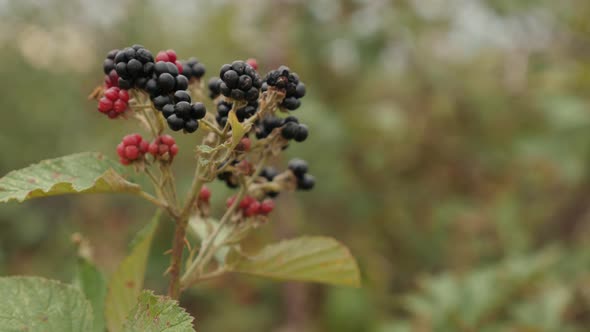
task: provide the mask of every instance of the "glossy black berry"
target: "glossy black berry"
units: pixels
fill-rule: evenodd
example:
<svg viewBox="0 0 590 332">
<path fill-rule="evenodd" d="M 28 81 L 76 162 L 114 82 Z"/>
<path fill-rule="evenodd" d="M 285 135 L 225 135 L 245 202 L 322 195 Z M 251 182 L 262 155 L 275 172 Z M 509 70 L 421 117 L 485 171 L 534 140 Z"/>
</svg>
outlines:
<svg viewBox="0 0 590 332">
<path fill-rule="evenodd" d="M 199 62 L 196 58 L 190 58 L 189 60 L 181 62 L 183 70 L 182 73 L 185 76 L 190 80 L 194 79 L 196 80 L 201 79 L 204 75 L 206 71 L 204 65 Z"/>
<path fill-rule="evenodd" d="M 282 130 L 281 133 L 282 137 L 288 140 L 291 140 L 295 138 L 297 134 L 299 127 L 298 123 L 293 122 L 289 122 L 284 125 Z"/>
<path fill-rule="evenodd" d="M 153 100 L 154 105 L 158 110 L 162 110 L 163 107 L 167 104 L 171 104 L 172 100 L 171 99 L 168 95 L 162 95 L 155 97 Z"/>
<path fill-rule="evenodd" d="M 188 133 L 192 133 L 196 131 L 198 129 L 199 125 L 196 119 L 190 119 L 184 123 L 184 130 Z"/>
<path fill-rule="evenodd" d="M 292 159 L 288 164 L 288 169 L 290 169 L 294 174 L 297 178 L 299 178 L 303 177 L 303 175 L 307 173 L 308 169 L 308 165 L 306 161 L 301 159 Z"/>
<path fill-rule="evenodd" d="M 265 178 L 269 181 L 273 181 L 274 177 L 276 177 L 279 173 L 274 167 L 268 166 L 267 166 L 261 171 L 260 176 Z"/>
<path fill-rule="evenodd" d="M 199 103 L 196 103 L 191 106 L 190 117 L 194 119 L 200 119 L 204 118 L 207 112 L 205 107 L 203 103 L 197 102 Z"/>
<path fill-rule="evenodd" d="M 175 106 L 174 104 L 166 104 L 162 109 L 162 113 L 165 118 L 167 118 L 174 114 Z"/>
<path fill-rule="evenodd" d="M 258 74 L 250 65 L 243 61 L 234 61 L 231 65 L 227 64 L 221 67 L 220 76 L 222 81 L 219 85 L 219 92 L 225 96 L 237 100 L 257 101 L 259 94 L 259 87 L 261 83 L 261 80 Z"/>
<path fill-rule="evenodd" d="M 185 121 L 181 118 L 177 117 L 174 113 L 167 118 L 167 122 L 171 130 L 176 131 L 182 130 L 185 126 Z"/>
<path fill-rule="evenodd" d="M 191 98 L 188 92 L 184 91 L 176 91 L 174 94 L 174 101 L 177 103 L 183 101 L 190 103 L 191 102 Z"/>
<path fill-rule="evenodd" d="M 189 82 L 187 78 L 183 75 L 178 75 L 176 78 L 176 85 L 175 89 L 178 90 L 185 90 L 188 88 Z"/>
<path fill-rule="evenodd" d="M 298 142 L 302 142 L 306 140 L 308 136 L 309 133 L 308 128 L 305 124 L 302 124 L 298 125 L 296 132 L 295 130 L 294 140 Z"/>
<path fill-rule="evenodd" d="M 307 191 L 312 189 L 315 185 L 315 178 L 313 175 L 309 174 L 304 174 L 297 182 L 298 189 Z"/>
<path fill-rule="evenodd" d="M 209 80 L 208 84 L 209 94 L 210 99 L 214 99 L 221 94 L 220 87 L 220 85 L 222 82 L 221 78 L 214 77 Z"/>
<path fill-rule="evenodd" d="M 169 93 L 172 92 L 176 84 L 175 79 L 172 75 L 168 73 L 164 73 L 158 77 L 157 84 L 158 82 L 158 87 L 161 91 L 165 93 Z"/>
<path fill-rule="evenodd" d="M 189 102 L 185 101 L 181 101 L 177 103 L 176 103 L 174 107 L 174 112 L 176 116 L 186 120 L 187 119 L 189 119 L 191 110 L 191 105 Z"/>
<path fill-rule="evenodd" d="M 277 69 L 272 71 L 267 74 L 262 85 L 262 90 L 265 91 L 271 87 L 282 91 L 286 94 L 281 104 L 282 107 L 288 110 L 295 110 L 299 108 L 301 104 L 300 100 L 306 93 L 306 89 L 304 84 L 300 82 L 298 75 L 295 73 L 291 72 L 289 68 L 285 66 L 282 66 Z"/>
<path fill-rule="evenodd" d="M 109 52 L 104 64 L 103 69 L 108 69 L 113 65 L 120 78 L 124 80 L 123 84 L 126 89 L 134 87 L 141 88 L 145 88 L 148 81 L 152 78 L 154 67 L 154 60 L 151 52 L 140 45 L 133 45 L 117 52 L 113 51 Z M 109 61 L 106 60 L 112 60 L 113 64 Z"/>
</svg>

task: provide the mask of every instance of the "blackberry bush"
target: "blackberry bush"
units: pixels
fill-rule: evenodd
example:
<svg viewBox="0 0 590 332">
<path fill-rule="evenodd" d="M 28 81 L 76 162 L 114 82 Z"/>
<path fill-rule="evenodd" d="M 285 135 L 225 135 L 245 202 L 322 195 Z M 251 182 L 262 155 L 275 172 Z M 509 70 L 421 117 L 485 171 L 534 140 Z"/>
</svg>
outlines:
<svg viewBox="0 0 590 332">
<path fill-rule="evenodd" d="M 0 202 L 69 193 L 127 193 L 144 199 L 166 213 L 174 222 L 175 229 L 170 251 L 168 296 L 177 300 L 183 291 L 201 282 L 232 272 L 269 276 L 273 278 L 356 286 L 360 282 L 357 265 L 343 245 L 327 237 L 303 237 L 269 245 L 256 254 L 242 252 L 241 244 L 249 233 L 268 224 L 272 217 L 272 211 L 281 208 L 276 199 L 280 193 L 312 189 L 317 181 L 309 172 L 308 162 L 298 159 L 290 161 L 286 167 L 280 167 L 281 155 L 291 140 L 302 142 L 308 138 L 308 128 L 293 116 L 285 116 L 286 110 L 296 109 L 305 93 L 305 87 L 298 77 L 284 66 L 266 75 L 264 84 L 257 71 L 258 65 L 255 60 L 237 61 L 222 66 L 219 72 L 220 78 L 211 79 L 207 87 L 201 83 L 206 68 L 193 57 L 182 63 L 174 50 L 160 51 L 154 58 L 149 50 L 139 44 L 109 52 L 103 63 L 104 83 L 90 95 L 96 100 L 98 110 L 112 119 L 135 121 L 146 133 L 126 135 L 115 149 L 119 163 L 100 153 L 82 153 L 46 161 L 9 174 L 0 180 Z M 119 331 L 124 327 L 136 324 L 128 320 L 146 316 L 141 311 L 160 300 L 151 292 L 141 292 L 144 271 L 137 268 L 145 265 L 150 244 L 159 219 L 156 215 L 153 222 L 146 226 L 129 256 L 113 275 L 108 285 L 92 285 L 88 287 L 104 287 L 104 306 L 95 308 L 95 315 L 99 330 Z M 189 191 L 183 198 L 179 195 L 172 167 L 179 153 L 190 154 L 195 168 Z M 223 181 L 234 190 L 221 216 L 212 213 L 223 199 L 205 185 L 217 179 Z M 81 237 L 76 238 L 86 273 L 95 273 L 92 280 L 101 280 L 100 271 L 92 265 L 89 244 Z M 193 147 L 180 148 L 167 130 L 194 135 L 201 143 Z M 137 177 L 144 176 L 153 186 L 152 193 L 132 182 Z M 204 104 L 205 88 L 213 99 L 215 112 L 209 112 Z M 150 331 L 154 320 L 142 324 Z"/>
</svg>

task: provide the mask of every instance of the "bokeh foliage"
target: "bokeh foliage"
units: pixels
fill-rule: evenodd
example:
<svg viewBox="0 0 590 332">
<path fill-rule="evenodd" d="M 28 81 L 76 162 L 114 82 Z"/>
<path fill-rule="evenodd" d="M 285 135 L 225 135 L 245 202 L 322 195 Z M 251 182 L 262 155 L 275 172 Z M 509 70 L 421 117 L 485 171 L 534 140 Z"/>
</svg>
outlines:
<svg viewBox="0 0 590 332">
<path fill-rule="evenodd" d="M 107 50 L 137 42 L 155 50 L 174 47 L 182 57 L 196 56 L 208 66 L 208 77 L 225 62 L 255 56 L 265 71 L 285 62 L 297 72 L 310 91 L 297 115 L 310 126 L 310 143 L 290 146 L 288 154 L 308 159 L 319 186 L 310 194 L 282 195 L 272 224 L 249 242 L 255 247 L 269 240 L 302 234 L 331 235 L 348 245 L 361 264 L 365 288 L 358 290 L 272 283 L 240 275 L 201 286 L 183 300 L 202 331 L 454 331 L 586 331 L 590 323 L 590 260 L 588 256 L 590 197 L 590 2 L 582 0 L 562 1 L 456 0 L 238 1 L 117 1 L 55 0 L 42 2 L 20 1 L 0 2 L 0 104 L 5 119 L 0 122 L 0 174 L 36 161 L 87 150 L 110 153 L 122 135 L 134 129 L 132 122 L 107 121 L 85 97 L 102 78 L 100 65 Z M 100 266 L 111 272 L 125 253 L 127 243 L 153 212 L 141 201 L 127 196 L 59 197 L 3 206 L 0 210 L 0 274 L 34 274 L 70 281 L 77 258 L 69 235 L 78 230 L 90 239 Z M 162 226 L 151 259 L 148 286 L 161 291 L 170 229 Z M 177 166 L 180 191 L 188 187 L 195 136 L 183 136 Z M 212 200 L 220 210 L 229 190 L 216 183 Z"/>
</svg>

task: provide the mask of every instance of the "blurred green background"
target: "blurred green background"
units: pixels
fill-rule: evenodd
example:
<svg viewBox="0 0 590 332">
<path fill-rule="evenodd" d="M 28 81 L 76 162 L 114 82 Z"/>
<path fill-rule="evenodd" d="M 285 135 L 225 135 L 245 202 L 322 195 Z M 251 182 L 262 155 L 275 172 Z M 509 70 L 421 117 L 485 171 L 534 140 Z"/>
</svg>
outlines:
<svg viewBox="0 0 590 332">
<path fill-rule="evenodd" d="M 114 147 L 125 133 L 137 130 L 132 121 L 108 121 L 86 97 L 102 80 L 102 60 L 109 50 L 140 42 L 154 52 L 173 47 L 183 59 L 194 55 L 206 64 L 210 78 L 221 65 L 236 59 L 257 58 L 263 73 L 285 63 L 298 73 L 309 89 L 296 115 L 311 128 L 308 142 L 291 146 L 279 166 L 295 155 L 307 159 L 319 183 L 313 192 L 281 195 L 271 223 L 251 241 L 269 242 L 301 234 L 330 235 L 344 242 L 359 260 L 365 285 L 361 290 L 305 284 L 285 284 L 235 275 L 205 284 L 183 296 L 182 304 L 195 316 L 199 331 L 261 331 L 416 332 L 439 331 L 590 331 L 590 2 L 586 0 L 355 0 L 272 1 L 6 0 L 0 2 L 0 150 L 0 175 L 42 159 L 88 150 L 115 154 Z M 154 210 L 141 201 L 124 196 L 57 197 L 0 207 L 0 275 L 24 274 L 71 280 L 77 254 L 70 235 L 78 231 L 90 239 L 100 266 L 108 273 L 121 260 L 134 233 L 149 219 Z M 170 234 L 169 225 L 163 227 L 151 257 L 148 287 L 163 292 Z M 188 187 L 193 160 L 190 152 L 201 136 L 177 135 L 182 152 L 175 166 L 181 191 Z M 213 185 L 213 202 L 219 210 L 230 191 L 219 183 Z"/>
</svg>

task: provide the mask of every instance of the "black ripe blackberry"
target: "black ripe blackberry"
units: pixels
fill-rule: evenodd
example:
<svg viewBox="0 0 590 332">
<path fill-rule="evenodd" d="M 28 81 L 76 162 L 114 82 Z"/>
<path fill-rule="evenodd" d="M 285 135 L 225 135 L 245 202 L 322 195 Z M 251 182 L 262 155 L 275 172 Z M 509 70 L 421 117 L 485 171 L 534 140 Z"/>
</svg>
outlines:
<svg viewBox="0 0 590 332">
<path fill-rule="evenodd" d="M 297 180 L 297 190 L 310 190 L 314 187 L 315 183 L 315 177 L 308 173 L 308 166 L 307 162 L 301 159 L 294 159 L 289 162 L 288 167 L 295 176 Z"/>
<path fill-rule="evenodd" d="M 306 87 L 299 79 L 298 75 L 285 66 L 282 66 L 277 69 L 270 72 L 266 75 L 262 89 L 264 91 L 271 87 L 282 91 L 285 93 L 285 97 L 280 105 L 289 110 L 294 110 L 300 107 L 301 103 L 299 99 L 306 95 Z"/>
<path fill-rule="evenodd" d="M 139 88 L 144 88 L 149 79 L 152 77 L 154 69 L 154 58 L 150 51 L 139 45 L 134 45 L 121 50 L 117 51 L 113 59 L 115 69 L 119 77 L 119 85 L 122 89 Z M 109 68 L 109 60 L 108 56 L 103 65 L 105 70 Z"/>
<path fill-rule="evenodd" d="M 225 127 L 228 118 L 229 112 L 230 111 L 232 107 L 232 103 L 225 101 L 219 101 L 217 104 L 217 111 L 216 120 L 218 124 L 222 127 Z"/>
<path fill-rule="evenodd" d="M 204 65 L 195 58 L 190 58 L 189 60 L 181 62 L 183 70 L 182 69 L 182 74 L 187 77 L 191 81 L 196 80 L 200 80 L 204 75 L 206 71 Z"/>
<path fill-rule="evenodd" d="M 217 104 L 217 113 L 216 120 L 219 125 L 223 127 L 225 126 L 230 110 L 232 109 L 233 103 L 225 101 L 219 101 Z M 236 116 L 239 122 L 242 122 L 246 119 L 252 116 L 257 112 L 258 108 L 258 101 L 253 101 L 255 102 L 250 102 L 246 105 L 236 110 Z"/>
<path fill-rule="evenodd" d="M 257 101 L 259 94 L 259 90 L 262 85 L 262 80 L 254 68 L 250 65 L 243 61 L 235 61 L 231 64 L 226 64 L 221 67 L 220 73 L 220 77 L 222 81 L 219 85 L 219 89 L 220 93 L 229 98 L 236 100 L 246 100 L 250 102 Z"/>
<path fill-rule="evenodd" d="M 284 119 L 274 116 L 266 116 L 263 120 L 258 122 L 256 129 L 256 138 L 261 139 L 266 138 L 275 129 L 280 127 L 284 125 Z"/>
<path fill-rule="evenodd" d="M 233 172 L 229 171 L 220 172 L 217 176 L 218 179 L 224 181 L 229 188 L 236 188 L 239 186 L 239 182 L 238 178 Z M 238 164 L 238 160 L 234 160 L 231 162 L 231 166 Z M 224 165 L 228 162 L 224 162 L 223 164 L 219 166 L 220 168 L 226 166 Z"/>
<path fill-rule="evenodd" d="M 189 82 L 185 76 L 180 74 L 176 65 L 170 62 L 158 61 L 154 66 L 154 75 L 146 84 L 146 89 L 152 98 L 153 100 L 156 96 L 172 94 L 177 91 L 182 90 L 187 90 Z"/>
<path fill-rule="evenodd" d="M 106 58 L 103 63 L 103 70 L 105 74 L 105 75 L 109 75 L 115 68 L 115 62 L 114 60 L 116 55 L 119 50 L 117 49 L 113 49 L 115 50 L 112 50 L 108 53 Z"/>
<path fill-rule="evenodd" d="M 293 116 L 289 116 L 284 119 L 284 124 L 281 133 L 282 137 L 288 140 L 294 140 L 298 142 L 304 142 L 308 136 L 309 130 L 308 132 L 308 127 L 304 124 L 300 124 L 297 118 Z"/>
<path fill-rule="evenodd" d="M 210 98 L 213 99 L 217 98 L 221 93 L 220 88 L 221 83 L 223 82 L 220 78 L 216 77 L 214 77 L 210 79 L 208 83 L 209 95 Z"/>
<path fill-rule="evenodd" d="M 170 130 L 177 131 L 183 130 L 188 133 L 194 132 L 199 128 L 198 120 L 202 119 L 206 114 L 206 107 L 201 103 L 197 103 L 191 104 L 191 98 L 188 92 L 179 90 L 175 92 L 173 96 L 158 96 L 153 99 L 154 105 L 159 106 L 160 102 L 158 101 L 166 99 L 168 102 L 163 105 L 159 108 L 166 119 Z"/>
</svg>

